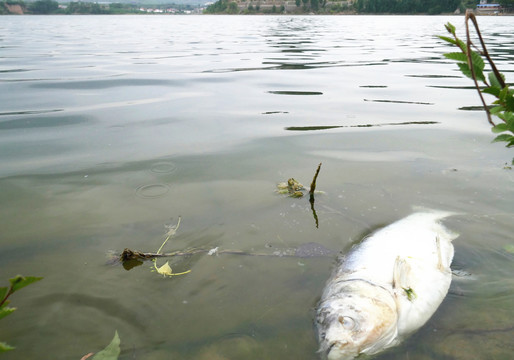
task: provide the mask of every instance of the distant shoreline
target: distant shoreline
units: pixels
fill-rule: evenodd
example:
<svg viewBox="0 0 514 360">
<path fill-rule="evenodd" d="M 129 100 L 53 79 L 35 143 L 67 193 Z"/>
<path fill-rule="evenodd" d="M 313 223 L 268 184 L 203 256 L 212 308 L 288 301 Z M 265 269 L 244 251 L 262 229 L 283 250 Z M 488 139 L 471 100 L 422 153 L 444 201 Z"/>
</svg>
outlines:
<svg viewBox="0 0 514 360">
<path fill-rule="evenodd" d="M 167 4 L 155 5 L 146 5 L 119 3 L 111 3 L 107 4 L 91 3 L 71 2 L 64 5 L 52 0 L 35 1 L 52 3 L 53 9 L 43 9 L 47 12 L 37 10 L 33 6 L 34 2 L 26 4 L 21 0 L 12 0 L 8 2 L 4 0 L 0 0 L 0 15 L 232 15 L 281 16 L 464 16 L 464 11 L 456 12 L 445 12 L 437 14 L 421 13 L 414 13 L 410 14 L 402 13 L 365 13 L 347 9 L 346 10 L 340 9 L 333 10 L 328 9 L 319 12 L 299 11 L 284 8 L 279 11 L 259 8 L 250 10 L 241 8 L 235 9 L 237 12 L 230 13 L 225 11 L 215 12 L 206 12 L 206 7 L 199 5 Z M 513 16 L 514 12 L 503 12 L 494 14 L 476 13 L 477 16 Z M 79 4 L 78 9 L 76 4 Z"/>
<path fill-rule="evenodd" d="M 400 13 L 396 14 L 392 13 L 383 14 L 379 13 L 302 13 L 273 13 L 275 14 L 265 13 L 239 14 L 207 14 L 203 13 L 183 14 L 159 13 L 147 13 L 143 12 L 137 13 L 116 13 L 108 14 L 76 13 L 70 14 L 62 13 L 40 14 L 34 14 L 25 12 L 19 13 L 12 12 L 10 13 L 6 13 L 0 14 L 0 16 L 93 16 L 126 15 L 149 16 L 196 16 L 200 15 L 205 16 L 435 16 L 452 16 L 459 17 L 464 16 L 464 14 L 444 13 L 434 15 L 426 14 L 404 14 Z M 514 16 L 514 13 L 505 13 L 503 14 L 482 14 L 476 16 L 478 17 L 493 17 Z"/>
</svg>

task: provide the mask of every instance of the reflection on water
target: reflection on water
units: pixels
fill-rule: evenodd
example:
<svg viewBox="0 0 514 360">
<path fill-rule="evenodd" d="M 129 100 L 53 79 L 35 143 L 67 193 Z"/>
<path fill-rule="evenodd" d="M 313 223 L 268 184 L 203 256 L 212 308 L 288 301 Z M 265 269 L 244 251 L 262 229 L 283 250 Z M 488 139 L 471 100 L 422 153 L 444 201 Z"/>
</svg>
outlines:
<svg viewBox="0 0 514 360">
<path fill-rule="evenodd" d="M 400 104 L 408 104 L 427 105 L 434 105 L 434 103 L 420 102 L 409 101 L 395 100 L 376 99 L 364 99 L 364 101 L 373 102 L 395 103 Z"/>
<path fill-rule="evenodd" d="M 46 116 L 21 118 L 18 118 L 1 122 L 0 123 L 0 130 L 28 129 L 33 128 L 56 127 L 75 125 L 80 125 L 90 120 L 85 115 L 78 115 L 76 116 L 65 116 L 59 117 L 55 116 L 51 117 Z"/>
<path fill-rule="evenodd" d="M 46 88 L 50 89 L 54 88 L 61 89 L 75 89 L 79 90 L 86 89 L 102 89 L 114 87 L 139 86 L 169 86 L 174 85 L 173 81 L 157 79 L 111 79 L 107 80 L 98 80 L 76 81 L 38 83 L 31 86 L 35 88 Z"/>
<path fill-rule="evenodd" d="M 304 131 L 323 130 L 339 128 L 347 127 L 350 128 L 360 128 L 379 127 L 386 126 L 409 125 L 429 125 L 438 124 L 438 122 L 432 121 L 415 121 L 413 122 L 390 123 L 376 124 L 363 124 L 344 126 L 315 126 L 293 127 L 286 127 L 285 130 L 294 131 Z"/>
<path fill-rule="evenodd" d="M 167 279 L 152 272 L 148 262 L 127 271 L 122 266 L 106 264 L 106 254 L 127 248 L 155 252 L 164 241 L 170 219 L 182 216 L 181 228 L 163 250 L 230 248 L 247 253 L 282 253 L 295 249 L 313 252 L 312 244 L 342 252 L 371 231 L 405 216 L 418 206 L 459 212 L 445 224 L 462 235 L 456 241 L 455 265 L 472 276 L 453 283 L 449 296 L 431 321 L 404 344 L 376 359 L 433 358 L 510 358 L 511 353 L 514 288 L 512 277 L 513 172 L 503 167 L 512 157 L 512 151 L 490 141 L 493 137 L 483 113 L 480 109 L 477 95 L 452 62 L 440 56 L 449 49 L 433 35 L 444 33 L 444 23 L 461 17 L 303 16 L 240 17 L 236 16 L 160 17 L 150 16 L 49 16 L 41 17 L 3 17 L 0 29 L 0 152 L 2 156 L 0 171 L 0 272 L 5 279 L 18 273 L 45 277 L 12 301 L 18 311 L 0 323 L 0 339 L 18 348 L 5 359 L 39 359 L 42 353 L 53 359 L 75 359 L 103 348 L 118 329 L 123 350 L 121 359 L 317 359 L 311 312 L 331 271 L 335 257 L 256 256 L 192 254 L 169 260 L 174 273 L 189 270 L 188 275 Z M 510 57 L 514 50 L 512 22 L 505 16 L 478 19 L 500 70 L 508 74 L 514 70 Z M 308 199 L 283 198 L 274 192 L 277 183 L 291 177 L 308 184 L 318 163 L 324 162 L 317 181 L 316 222 Z"/>
<path fill-rule="evenodd" d="M 284 95 L 323 95 L 323 93 L 322 92 L 310 91 L 269 91 L 267 92 L 271 94 Z"/>
</svg>

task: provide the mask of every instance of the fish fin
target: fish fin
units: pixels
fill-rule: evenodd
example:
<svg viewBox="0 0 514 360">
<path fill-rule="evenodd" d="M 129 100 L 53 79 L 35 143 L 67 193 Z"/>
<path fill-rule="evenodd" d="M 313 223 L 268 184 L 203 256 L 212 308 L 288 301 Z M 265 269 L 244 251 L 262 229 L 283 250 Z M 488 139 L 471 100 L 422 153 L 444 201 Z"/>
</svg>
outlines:
<svg viewBox="0 0 514 360">
<path fill-rule="evenodd" d="M 409 301 L 413 301 L 416 297 L 416 294 L 410 283 L 410 277 L 412 269 L 410 265 L 406 259 L 398 256 L 396 259 L 393 270 L 393 288 L 396 294 L 406 296 Z"/>
<path fill-rule="evenodd" d="M 438 259 L 438 263 L 437 266 L 440 271 L 444 272 L 446 271 L 444 266 L 443 263 L 442 257 L 440 240 L 439 236 L 436 236 L 436 246 Z"/>
</svg>

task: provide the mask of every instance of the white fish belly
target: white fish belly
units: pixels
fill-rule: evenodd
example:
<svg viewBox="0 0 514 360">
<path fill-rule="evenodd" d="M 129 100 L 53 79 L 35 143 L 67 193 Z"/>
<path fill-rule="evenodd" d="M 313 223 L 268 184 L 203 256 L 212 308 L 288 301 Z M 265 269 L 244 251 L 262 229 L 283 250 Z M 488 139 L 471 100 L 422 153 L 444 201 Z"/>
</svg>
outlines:
<svg viewBox="0 0 514 360">
<path fill-rule="evenodd" d="M 436 221 L 442 218 L 446 217 L 448 213 L 438 212 L 429 212 L 427 213 L 415 213 L 376 232 L 364 240 L 356 247 L 351 250 L 344 259 L 338 271 L 339 275 L 351 278 L 363 278 L 385 287 L 392 286 L 393 278 L 393 273 L 397 259 L 406 259 L 411 263 L 415 263 L 419 266 L 423 265 L 428 272 L 443 268 L 449 270 L 453 256 L 453 246 L 451 242 L 456 236 Z"/>
</svg>

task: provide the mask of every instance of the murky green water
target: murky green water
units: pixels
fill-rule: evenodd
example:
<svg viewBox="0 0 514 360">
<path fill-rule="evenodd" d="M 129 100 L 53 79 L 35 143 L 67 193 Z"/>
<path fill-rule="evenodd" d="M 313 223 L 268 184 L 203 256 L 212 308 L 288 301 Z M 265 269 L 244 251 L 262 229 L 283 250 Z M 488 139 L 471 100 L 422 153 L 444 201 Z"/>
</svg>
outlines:
<svg viewBox="0 0 514 360">
<path fill-rule="evenodd" d="M 183 218 L 177 235 L 165 246 L 166 252 L 194 247 L 244 250 L 261 253 L 284 251 L 312 241 L 339 252 L 377 226 L 388 224 L 412 212 L 415 205 L 461 212 L 445 224 L 462 235 L 456 241 L 454 267 L 472 274 L 453 282 L 450 294 L 431 321 L 405 343 L 376 359 L 511 359 L 514 320 L 513 239 L 514 219 L 514 172 L 502 167 L 514 157 L 513 151 L 489 142 L 493 138 L 483 112 L 458 109 L 480 105 L 470 81 L 460 77 L 455 65 L 441 58 L 448 49 L 432 35 L 441 34 L 448 19 L 462 29 L 463 17 L 365 17 L 211 16 L 171 17 L 139 16 L 1 17 L 0 22 L 0 271 L 2 282 L 18 273 L 45 278 L 14 295 L 11 302 L 19 310 L 0 322 L 0 339 L 18 348 L 4 359 L 76 359 L 107 346 L 116 329 L 121 337 L 122 359 L 317 359 L 312 320 L 313 310 L 334 263 L 333 258 L 291 258 L 201 254 L 169 260 L 174 272 L 192 270 L 188 275 L 166 279 L 150 271 L 151 262 L 127 271 L 120 265 L 106 265 L 109 252 L 127 248 L 155 252 L 165 238 L 166 226 Z M 514 68 L 514 28 L 510 17 L 486 17 L 478 19 L 500 69 L 510 78 Z M 322 162 L 315 207 L 319 222 L 318 229 L 308 200 L 286 198 L 275 194 L 275 184 L 292 176 L 308 185 L 318 164 Z"/>
</svg>

